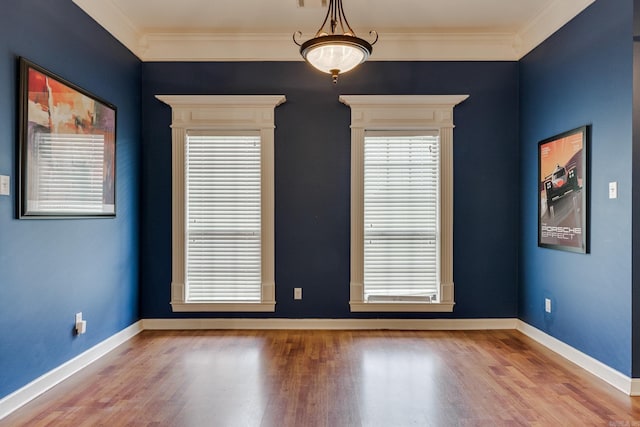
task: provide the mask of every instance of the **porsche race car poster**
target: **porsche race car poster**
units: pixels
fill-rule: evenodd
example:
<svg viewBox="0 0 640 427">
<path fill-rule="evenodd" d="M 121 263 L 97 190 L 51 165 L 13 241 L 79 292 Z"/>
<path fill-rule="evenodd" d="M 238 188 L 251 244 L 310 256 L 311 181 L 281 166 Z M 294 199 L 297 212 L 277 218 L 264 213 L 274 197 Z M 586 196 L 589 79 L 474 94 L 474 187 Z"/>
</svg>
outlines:
<svg viewBox="0 0 640 427">
<path fill-rule="evenodd" d="M 588 205 L 587 158 L 589 127 L 583 126 L 539 142 L 538 147 L 539 172 L 538 195 L 538 246 L 543 247 L 582 253 L 588 253 L 588 244 L 587 209 Z"/>
</svg>

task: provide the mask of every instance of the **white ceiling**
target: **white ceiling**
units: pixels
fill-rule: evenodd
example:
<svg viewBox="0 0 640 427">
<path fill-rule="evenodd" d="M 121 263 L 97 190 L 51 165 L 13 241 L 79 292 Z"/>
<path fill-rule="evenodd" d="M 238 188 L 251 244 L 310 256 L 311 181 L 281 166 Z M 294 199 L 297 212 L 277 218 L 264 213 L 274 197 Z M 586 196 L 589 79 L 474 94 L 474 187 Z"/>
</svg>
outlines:
<svg viewBox="0 0 640 427">
<path fill-rule="evenodd" d="M 304 41 L 312 37 L 324 19 L 326 7 L 321 4 L 324 0 L 72 0 L 144 61 L 196 61 L 301 60 L 292 38 L 292 33 L 301 30 Z M 369 30 L 376 30 L 380 37 L 370 60 L 518 60 L 593 2 L 593 0 L 343 0 L 346 17 L 358 36 L 372 41 Z"/>
</svg>

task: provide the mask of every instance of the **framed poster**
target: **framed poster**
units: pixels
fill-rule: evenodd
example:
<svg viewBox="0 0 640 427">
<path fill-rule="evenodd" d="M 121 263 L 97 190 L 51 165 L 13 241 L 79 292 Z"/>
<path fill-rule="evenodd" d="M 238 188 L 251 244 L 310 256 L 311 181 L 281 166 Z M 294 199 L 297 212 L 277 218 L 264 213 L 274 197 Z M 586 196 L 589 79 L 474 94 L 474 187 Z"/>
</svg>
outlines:
<svg viewBox="0 0 640 427">
<path fill-rule="evenodd" d="M 31 62 L 20 57 L 19 130 L 18 169 L 18 218 L 114 217 L 115 213 L 116 110 L 114 106 Z"/>
<path fill-rule="evenodd" d="M 588 207 L 589 192 L 588 157 L 590 126 L 583 126 L 538 142 L 538 149 L 538 246 L 542 247 L 582 253 L 589 253 Z"/>
</svg>

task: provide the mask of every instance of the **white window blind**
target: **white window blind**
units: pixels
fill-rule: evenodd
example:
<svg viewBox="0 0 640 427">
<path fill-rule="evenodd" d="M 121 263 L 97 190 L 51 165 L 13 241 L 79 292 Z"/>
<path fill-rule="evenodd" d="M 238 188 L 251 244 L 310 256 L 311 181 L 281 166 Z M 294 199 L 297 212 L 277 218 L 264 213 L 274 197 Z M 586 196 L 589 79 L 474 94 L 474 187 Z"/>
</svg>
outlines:
<svg viewBox="0 0 640 427">
<path fill-rule="evenodd" d="M 187 138 L 186 157 L 186 300 L 190 302 L 261 302 L 261 143 L 259 135 L 222 135 L 188 134 Z"/>
<path fill-rule="evenodd" d="M 364 143 L 364 301 L 438 301 L 439 275 L 439 145 L 438 135 L 386 135 L 367 132 Z"/>
<path fill-rule="evenodd" d="M 35 152 L 37 168 L 34 168 L 33 175 L 29 177 L 31 181 L 35 180 L 37 187 L 35 194 L 38 200 L 28 200 L 29 207 L 38 210 L 59 213 L 71 212 L 78 213 L 87 213 L 102 212 L 103 208 L 104 180 L 104 156 L 105 144 L 103 135 L 77 134 L 61 134 L 35 133 Z"/>
</svg>

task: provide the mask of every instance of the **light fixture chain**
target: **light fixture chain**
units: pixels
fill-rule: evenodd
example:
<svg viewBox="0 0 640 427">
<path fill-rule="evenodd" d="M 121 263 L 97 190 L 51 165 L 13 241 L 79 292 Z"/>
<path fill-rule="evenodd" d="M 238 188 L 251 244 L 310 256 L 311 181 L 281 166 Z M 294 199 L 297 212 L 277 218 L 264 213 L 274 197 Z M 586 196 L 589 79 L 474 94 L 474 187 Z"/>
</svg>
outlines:
<svg viewBox="0 0 640 427">
<path fill-rule="evenodd" d="M 340 18 L 341 26 L 343 34 L 345 33 L 344 28 L 342 25 L 342 19 L 346 25 L 348 30 L 351 35 L 356 36 L 347 19 L 344 11 L 343 4 L 341 0 L 338 0 L 338 2 L 340 10 Z"/>
<path fill-rule="evenodd" d="M 335 32 L 337 25 L 339 16 L 338 13 L 338 9 L 336 6 L 336 0 L 330 0 L 330 7 L 332 11 L 331 30 L 331 35 L 335 34 Z M 338 2 L 341 0 L 337 0 Z"/>
<path fill-rule="evenodd" d="M 321 35 L 330 16 L 332 16 L 332 11 L 334 3 L 334 0 L 330 0 L 330 4 L 323 22 L 318 30 L 315 35 L 315 37 L 317 37 Z"/>
</svg>

